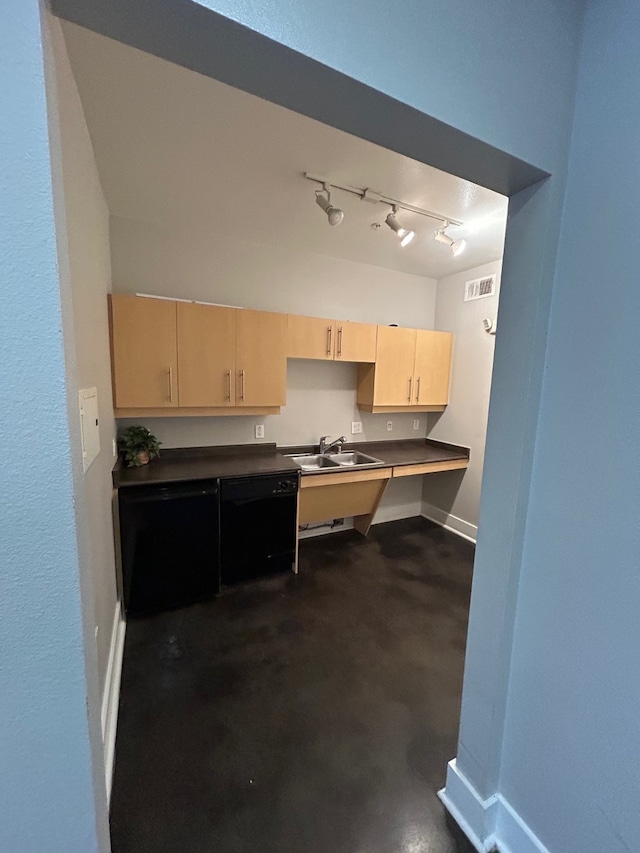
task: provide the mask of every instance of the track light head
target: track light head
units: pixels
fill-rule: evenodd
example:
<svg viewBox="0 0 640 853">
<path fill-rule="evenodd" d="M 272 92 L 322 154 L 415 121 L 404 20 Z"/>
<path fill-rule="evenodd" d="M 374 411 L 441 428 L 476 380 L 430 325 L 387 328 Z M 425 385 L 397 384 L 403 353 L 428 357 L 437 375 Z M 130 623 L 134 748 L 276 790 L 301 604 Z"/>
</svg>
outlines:
<svg viewBox="0 0 640 853">
<path fill-rule="evenodd" d="M 463 239 L 455 241 L 448 235 L 445 232 L 449 226 L 449 222 L 445 220 L 440 228 L 436 230 L 434 236 L 436 241 L 444 244 L 451 248 L 453 255 L 457 257 L 466 249 L 466 241 Z"/>
<path fill-rule="evenodd" d="M 393 206 L 391 214 L 389 213 L 385 220 L 386 224 L 395 232 L 400 240 L 400 245 L 403 247 L 407 246 L 415 237 L 415 232 L 408 230 L 401 226 L 397 219 L 397 208 Z"/>
<path fill-rule="evenodd" d="M 344 213 L 341 209 L 334 207 L 331 203 L 330 192 L 327 186 L 322 190 L 316 191 L 316 202 L 327 215 L 328 221 L 331 226 L 337 226 L 341 224 L 344 218 Z"/>
</svg>

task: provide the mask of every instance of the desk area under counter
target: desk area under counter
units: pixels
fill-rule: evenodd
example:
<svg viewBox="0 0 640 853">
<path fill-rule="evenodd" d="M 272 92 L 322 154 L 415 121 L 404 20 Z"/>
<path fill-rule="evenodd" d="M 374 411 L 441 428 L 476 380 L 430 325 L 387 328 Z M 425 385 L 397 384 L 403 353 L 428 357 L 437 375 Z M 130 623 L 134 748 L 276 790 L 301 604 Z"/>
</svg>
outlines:
<svg viewBox="0 0 640 853">
<path fill-rule="evenodd" d="M 299 506 L 299 524 L 303 525 L 343 517 L 354 517 L 354 529 L 366 537 L 389 481 L 395 478 L 466 469 L 469 464 L 469 448 L 425 439 L 356 443 L 344 445 L 344 451 L 360 451 L 380 461 L 376 466 L 348 469 L 337 467 L 316 472 L 302 472 Z M 314 451 L 315 447 L 286 448 L 287 455 Z"/>
</svg>

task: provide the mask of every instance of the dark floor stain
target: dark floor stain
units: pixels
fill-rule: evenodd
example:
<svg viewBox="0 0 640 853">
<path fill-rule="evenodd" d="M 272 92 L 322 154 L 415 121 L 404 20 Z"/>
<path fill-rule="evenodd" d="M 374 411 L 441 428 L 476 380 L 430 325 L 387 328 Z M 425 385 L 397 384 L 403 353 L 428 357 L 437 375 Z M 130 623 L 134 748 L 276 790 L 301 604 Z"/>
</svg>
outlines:
<svg viewBox="0 0 640 853">
<path fill-rule="evenodd" d="M 401 853 L 410 849 L 439 853 L 472 853 L 472 848 L 444 813 L 435 795 L 444 782 L 447 761 L 455 755 L 473 546 L 421 518 L 375 526 L 366 540 L 351 531 L 301 542 L 299 575 L 274 578 L 222 594 L 216 601 L 130 622 L 127 629 L 111 814 L 113 853 Z"/>
</svg>

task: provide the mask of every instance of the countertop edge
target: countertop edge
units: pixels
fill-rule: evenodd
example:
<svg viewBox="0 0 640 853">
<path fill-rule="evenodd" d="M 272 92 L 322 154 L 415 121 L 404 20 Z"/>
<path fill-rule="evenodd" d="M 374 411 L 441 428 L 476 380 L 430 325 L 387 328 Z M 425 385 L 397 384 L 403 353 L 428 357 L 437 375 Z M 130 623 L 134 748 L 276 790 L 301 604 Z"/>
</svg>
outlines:
<svg viewBox="0 0 640 853">
<path fill-rule="evenodd" d="M 112 470 L 113 489 L 169 484 L 197 480 L 251 476 L 262 476 L 299 473 L 303 476 L 313 476 L 315 472 L 304 472 L 286 456 L 299 452 L 315 452 L 315 445 L 305 445 L 278 447 L 274 444 L 242 445 L 166 449 L 159 459 L 166 461 L 190 464 L 200 462 L 203 469 L 218 462 L 228 466 L 233 456 L 242 453 L 242 458 L 238 460 L 238 468 L 216 473 L 215 469 L 201 472 L 163 473 L 153 476 L 153 469 L 145 467 L 145 473 L 149 470 L 149 475 L 142 478 L 123 482 L 123 475 L 141 468 L 126 468 L 120 454 Z M 406 447 L 410 444 L 416 444 L 417 456 L 394 461 L 384 460 L 384 452 L 371 453 L 383 461 L 383 465 L 370 466 L 374 468 L 393 468 L 435 462 L 470 458 L 470 448 L 428 438 L 381 441 L 354 442 L 345 445 L 345 449 L 361 449 L 365 452 L 387 444 L 391 456 L 394 448 Z M 263 470 L 250 465 L 250 458 L 273 456 L 273 467 Z M 419 448 L 441 449 L 446 453 L 442 459 L 425 459 Z M 341 473 L 333 469 L 323 473 Z M 155 465 L 155 460 L 148 464 Z"/>
</svg>

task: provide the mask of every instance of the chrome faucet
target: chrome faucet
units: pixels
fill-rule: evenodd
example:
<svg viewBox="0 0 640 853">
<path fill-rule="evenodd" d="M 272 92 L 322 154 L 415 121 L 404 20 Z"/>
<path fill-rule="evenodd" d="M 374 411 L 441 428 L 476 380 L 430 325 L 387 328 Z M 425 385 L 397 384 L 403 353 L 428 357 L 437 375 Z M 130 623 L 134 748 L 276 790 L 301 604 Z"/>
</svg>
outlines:
<svg viewBox="0 0 640 853">
<path fill-rule="evenodd" d="M 339 452 L 341 452 L 345 443 L 347 440 L 346 436 L 342 436 L 331 442 L 327 443 L 329 436 L 321 436 L 319 444 L 319 454 L 324 454 L 329 452 L 339 446 Z"/>
</svg>

